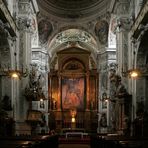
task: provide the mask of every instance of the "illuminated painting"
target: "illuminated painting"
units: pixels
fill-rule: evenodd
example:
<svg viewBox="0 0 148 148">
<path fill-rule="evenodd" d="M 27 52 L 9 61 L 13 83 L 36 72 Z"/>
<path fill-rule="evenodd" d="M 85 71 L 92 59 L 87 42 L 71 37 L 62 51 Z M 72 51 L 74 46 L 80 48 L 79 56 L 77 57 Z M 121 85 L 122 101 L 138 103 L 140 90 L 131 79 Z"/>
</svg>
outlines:
<svg viewBox="0 0 148 148">
<path fill-rule="evenodd" d="M 62 79 L 62 105 L 63 109 L 69 109 L 73 108 L 78 109 L 83 109 L 84 107 L 84 78 L 66 78 Z"/>
</svg>

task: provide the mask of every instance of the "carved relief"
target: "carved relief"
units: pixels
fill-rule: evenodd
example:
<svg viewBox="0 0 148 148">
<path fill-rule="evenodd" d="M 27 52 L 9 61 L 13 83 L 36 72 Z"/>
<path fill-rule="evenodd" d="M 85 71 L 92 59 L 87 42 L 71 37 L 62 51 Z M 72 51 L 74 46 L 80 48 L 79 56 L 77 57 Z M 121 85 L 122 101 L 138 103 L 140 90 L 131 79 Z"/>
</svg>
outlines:
<svg viewBox="0 0 148 148">
<path fill-rule="evenodd" d="M 125 0 L 124 2 L 120 0 L 117 4 L 116 7 L 116 12 L 118 15 L 122 14 L 126 15 L 124 14 L 128 14 L 129 10 L 129 5 L 130 7 L 128 0 Z"/>
<path fill-rule="evenodd" d="M 30 5 L 29 0 L 27 1 L 29 2 L 24 2 L 26 3 L 19 1 L 18 6 L 20 15 L 21 14 L 28 14 L 26 13 L 30 12 L 31 8 L 30 10 Z"/>
</svg>

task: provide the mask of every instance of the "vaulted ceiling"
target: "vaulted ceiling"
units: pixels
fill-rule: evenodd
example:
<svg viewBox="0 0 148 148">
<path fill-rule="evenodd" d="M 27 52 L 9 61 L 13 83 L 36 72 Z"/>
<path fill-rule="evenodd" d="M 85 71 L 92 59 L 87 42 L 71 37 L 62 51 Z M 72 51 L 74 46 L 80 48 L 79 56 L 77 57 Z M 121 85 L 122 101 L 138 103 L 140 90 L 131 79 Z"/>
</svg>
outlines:
<svg viewBox="0 0 148 148">
<path fill-rule="evenodd" d="M 40 39 L 41 45 L 46 44 L 49 49 L 49 55 L 54 56 L 58 50 L 61 50 L 73 46 L 91 51 L 91 52 L 94 56 L 98 55 L 96 54 L 102 46 L 106 46 L 107 44 L 108 32 L 110 17 L 111 6 L 112 0 L 37 0 L 38 5 L 39 9 L 38 19 L 38 23 Z M 48 33 L 42 33 L 46 31 L 48 31 Z M 84 40 L 87 39 L 89 40 Z"/>
<path fill-rule="evenodd" d="M 102 15 L 104 11 L 106 11 L 108 5 L 109 7 L 111 0 L 107 1 L 109 0 L 37 0 L 39 5 L 40 10 L 46 15 L 50 15 L 56 16 L 61 18 L 70 19 L 77 19 L 87 17 L 97 16 L 101 16 Z"/>
</svg>

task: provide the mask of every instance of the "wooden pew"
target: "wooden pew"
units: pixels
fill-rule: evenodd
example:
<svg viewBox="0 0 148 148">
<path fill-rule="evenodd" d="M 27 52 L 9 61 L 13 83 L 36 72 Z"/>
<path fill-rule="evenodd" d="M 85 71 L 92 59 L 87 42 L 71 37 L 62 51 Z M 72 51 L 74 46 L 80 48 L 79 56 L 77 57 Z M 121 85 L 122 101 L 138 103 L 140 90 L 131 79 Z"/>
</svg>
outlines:
<svg viewBox="0 0 148 148">
<path fill-rule="evenodd" d="M 0 140 L 0 146 L 3 148 L 19 148 L 23 147 L 28 148 L 33 148 L 34 142 L 23 140 L 18 140 L 20 141 L 16 140 Z"/>
<path fill-rule="evenodd" d="M 91 148 L 111 148 L 109 147 L 116 148 L 146 148 L 148 144 L 148 137 L 131 137 L 116 135 L 118 136 L 109 136 L 105 135 L 101 136 L 100 135 L 96 135 L 91 138 Z"/>
<path fill-rule="evenodd" d="M 0 146 L 3 146 L 3 148 L 24 148 L 22 147 L 27 148 L 47 148 L 51 147 L 54 148 L 58 148 L 58 135 L 54 134 L 56 135 L 45 135 L 29 136 L 22 136 L 6 137 L 0 137 Z"/>
</svg>

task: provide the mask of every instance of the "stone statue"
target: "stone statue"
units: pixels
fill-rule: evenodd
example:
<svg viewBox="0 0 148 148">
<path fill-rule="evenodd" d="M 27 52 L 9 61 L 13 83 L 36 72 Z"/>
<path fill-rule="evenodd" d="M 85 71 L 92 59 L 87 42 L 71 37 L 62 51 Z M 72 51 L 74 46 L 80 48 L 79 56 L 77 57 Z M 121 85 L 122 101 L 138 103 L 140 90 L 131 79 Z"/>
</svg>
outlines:
<svg viewBox="0 0 148 148">
<path fill-rule="evenodd" d="M 107 128 L 107 121 L 106 114 L 104 112 L 101 116 L 100 122 L 100 126 L 105 128 L 106 126 Z"/>
<path fill-rule="evenodd" d="M 115 98 L 115 101 L 113 106 L 111 107 L 115 107 L 111 110 L 115 113 L 114 114 L 112 113 L 114 118 L 112 118 L 114 123 L 114 125 L 112 125 L 116 131 L 117 130 L 121 131 L 126 135 L 130 134 L 129 133 L 129 125 L 130 121 L 128 120 L 130 115 L 129 116 L 129 112 L 130 102 L 129 95 L 125 87 L 122 83 L 121 78 L 122 77 L 118 75 L 113 73 L 110 78 L 111 82 L 111 83 L 114 87 L 115 88 L 113 97 Z M 115 118 L 116 116 L 116 120 Z"/>
<path fill-rule="evenodd" d="M 10 97 L 6 95 L 3 97 L 2 104 L 2 108 L 7 111 L 11 111 L 12 110 L 11 101 Z"/>
<path fill-rule="evenodd" d="M 115 76 L 115 81 L 116 91 L 115 96 L 119 98 L 123 98 L 124 97 L 128 94 L 126 89 L 124 85 L 123 85 L 121 81 L 121 77 L 118 75 Z"/>
</svg>

